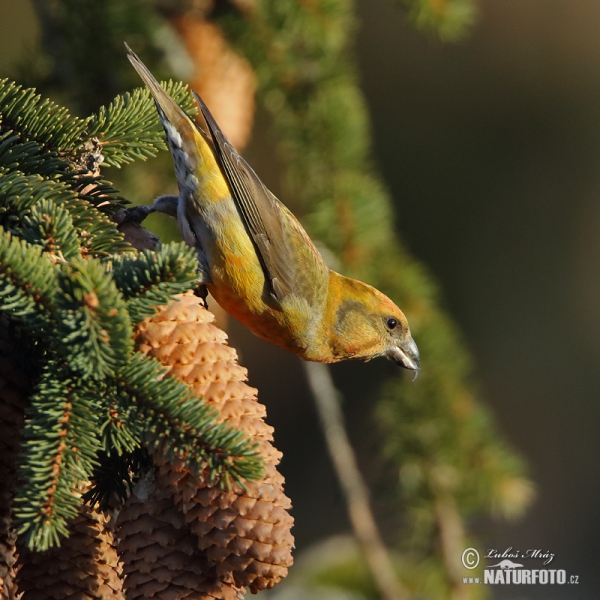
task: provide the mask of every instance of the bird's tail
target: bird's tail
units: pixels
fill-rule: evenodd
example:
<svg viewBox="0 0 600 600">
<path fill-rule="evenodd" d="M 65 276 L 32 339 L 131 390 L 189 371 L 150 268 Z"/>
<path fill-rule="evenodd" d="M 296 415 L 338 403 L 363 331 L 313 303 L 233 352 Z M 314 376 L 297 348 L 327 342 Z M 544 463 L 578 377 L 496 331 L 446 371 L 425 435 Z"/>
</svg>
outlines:
<svg viewBox="0 0 600 600">
<path fill-rule="evenodd" d="M 155 101 L 161 122 L 165 130 L 169 145 L 177 166 L 178 158 L 184 159 L 181 166 L 185 165 L 187 173 L 177 173 L 178 178 L 185 177 L 190 172 L 196 172 L 203 148 L 211 155 L 213 155 L 208 146 L 207 136 L 200 128 L 165 91 L 149 70 L 129 46 L 125 44 L 128 54 L 128 58 L 150 92 Z M 183 157 L 176 156 L 183 151 Z"/>
</svg>

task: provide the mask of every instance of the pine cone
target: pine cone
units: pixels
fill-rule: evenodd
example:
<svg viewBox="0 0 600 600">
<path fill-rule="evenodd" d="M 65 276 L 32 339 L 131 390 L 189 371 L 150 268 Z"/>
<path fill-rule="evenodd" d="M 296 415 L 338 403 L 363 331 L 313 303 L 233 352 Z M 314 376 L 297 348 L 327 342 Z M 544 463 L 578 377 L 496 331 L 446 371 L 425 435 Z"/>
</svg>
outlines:
<svg viewBox="0 0 600 600">
<path fill-rule="evenodd" d="M 276 468 L 282 454 L 272 446 L 272 428 L 264 422 L 265 408 L 257 402 L 256 391 L 245 383 L 248 371 L 237 364 L 237 355 L 234 349 L 226 345 L 226 334 L 212 325 L 213 315 L 202 307 L 198 298 L 189 292 L 140 325 L 137 338 L 138 348 L 168 366 L 171 373 L 192 386 L 196 393 L 220 412 L 221 420 L 243 430 L 252 439 L 258 442 L 261 455 L 265 459 L 266 469 L 263 480 L 246 483 L 246 490 L 236 487 L 229 492 L 208 484 L 205 478 L 195 476 L 181 465 L 157 453 L 153 458 L 158 470 L 158 484 L 171 492 L 190 529 L 197 537 L 198 548 L 223 582 L 239 587 L 248 586 L 253 593 L 271 587 L 285 577 L 292 560 L 293 538 L 290 531 L 293 520 L 288 510 L 292 505 L 283 492 L 283 478 Z"/>
<path fill-rule="evenodd" d="M 222 583 L 214 569 L 198 547 L 197 538 L 189 529 L 181 512 L 175 505 L 170 491 L 156 486 L 152 472 L 137 483 L 119 516 L 119 552 L 124 562 L 125 584 L 128 600 L 135 600 L 139 598 L 152 598 L 170 600 L 206 600 L 214 598 L 225 600 L 237 600 L 243 590 L 232 585 Z"/>
<path fill-rule="evenodd" d="M 24 419 L 24 413 L 29 393 L 29 385 L 26 377 L 15 358 L 15 349 L 9 338 L 9 322 L 3 316 L 0 321 L 0 598 L 10 600 L 18 598 L 16 582 L 17 565 L 16 532 L 12 527 L 11 506 L 16 479 L 16 460 L 20 443 L 20 433 Z"/>
<path fill-rule="evenodd" d="M 199 93 L 234 146 L 240 151 L 247 143 L 252 129 L 255 107 L 254 95 L 256 90 L 256 80 L 249 62 L 231 48 L 217 25 L 205 20 L 193 10 L 171 18 L 171 23 L 180 35 L 193 62 L 195 70 L 190 82 L 191 87 Z"/>
<path fill-rule="evenodd" d="M 62 541 L 60 548 L 53 548 L 45 552 L 25 552 L 21 558 L 22 564 L 18 574 L 19 590 L 23 592 L 23 600 L 59 600 L 75 598 L 79 600 L 123 600 L 122 583 L 122 566 L 118 558 L 113 530 L 113 519 L 87 505 L 82 505 L 78 515 L 69 526 L 70 536 Z"/>
</svg>

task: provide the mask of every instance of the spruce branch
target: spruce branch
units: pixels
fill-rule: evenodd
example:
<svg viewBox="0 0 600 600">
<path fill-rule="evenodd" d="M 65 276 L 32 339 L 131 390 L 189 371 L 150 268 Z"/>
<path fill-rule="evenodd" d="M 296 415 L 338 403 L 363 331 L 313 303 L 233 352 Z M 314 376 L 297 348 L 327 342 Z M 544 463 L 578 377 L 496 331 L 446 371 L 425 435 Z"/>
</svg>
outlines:
<svg viewBox="0 0 600 600">
<path fill-rule="evenodd" d="M 34 208 L 44 202 L 49 202 L 68 212 L 74 231 L 77 241 L 77 245 L 84 255 L 103 256 L 113 253 L 131 251 L 131 247 L 125 243 L 123 236 L 117 229 L 116 225 L 105 215 L 94 209 L 93 204 L 88 201 L 86 196 L 80 196 L 68 180 L 47 179 L 38 174 L 27 175 L 18 170 L 10 171 L 0 166 L 0 225 L 20 235 L 26 219 L 31 225 L 32 211 L 39 213 L 41 208 Z M 50 205 L 44 204 L 44 210 Z M 75 181 L 74 187 L 79 184 Z"/>
<path fill-rule="evenodd" d="M 53 176 L 64 173 L 68 168 L 68 163 L 59 158 L 56 152 L 46 150 L 35 141 L 22 141 L 21 137 L 11 129 L 6 131 L 2 129 L 2 124 L 0 120 L 0 167 L 13 171 L 18 170 L 26 174 L 38 174 L 44 176 Z M 0 104 L 0 113 L 3 108 Z"/>
<path fill-rule="evenodd" d="M 146 250 L 135 255 L 124 255 L 113 260 L 113 278 L 127 301 L 127 306 L 132 322 L 139 322 L 148 317 L 153 315 L 157 306 L 168 303 L 176 294 L 185 292 L 193 286 L 197 278 L 197 261 L 194 250 L 182 242 L 165 245 L 156 252 Z"/>
<path fill-rule="evenodd" d="M 59 537 L 67 535 L 68 522 L 75 516 L 81 503 L 80 494 L 81 487 L 88 481 L 97 462 L 96 457 L 99 450 L 97 406 L 98 397 L 93 390 L 83 387 L 80 381 L 73 379 L 57 363 L 51 362 L 46 367 L 36 391 L 32 397 L 23 433 L 24 441 L 20 458 L 19 479 L 21 483 L 16 495 L 15 506 L 15 518 L 19 531 L 28 547 L 40 551 L 59 544 Z"/>
<path fill-rule="evenodd" d="M 126 363 L 133 347 L 133 332 L 125 303 L 108 273 L 106 267 L 96 260 L 89 257 L 86 261 L 80 260 L 72 261 L 62 269 L 59 279 L 59 289 L 56 302 L 58 315 L 57 333 L 65 359 L 71 370 L 86 378 L 100 380 L 105 377 L 115 375 L 120 365 Z"/>
<path fill-rule="evenodd" d="M 73 221 L 68 211 L 63 206 L 55 204 L 52 200 L 44 199 L 33 207 L 29 214 L 24 217 L 21 233 L 24 240 L 32 244 L 39 245 L 48 256 L 63 260 L 68 260 L 80 254 L 79 236 L 73 225 Z"/>
<path fill-rule="evenodd" d="M 76 171 L 68 174 L 68 178 L 64 175 L 63 180 L 67 181 L 72 189 L 80 198 L 89 202 L 102 213 L 112 217 L 115 212 L 129 203 L 127 200 L 120 195 L 118 190 L 114 188 L 112 184 L 101 177 L 88 171 Z"/>
<path fill-rule="evenodd" d="M 17 222 L 29 213 L 30 209 L 39 202 L 44 201 L 59 203 L 63 203 L 66 195 L 72 196 L 64 185 L 52 180 L 45 179 L 38 174 L 28 175 L 18 170 L 9 170 L 0 166 L 0 176 L 1 180 L 0 191 L 0 223 L 5 226 L 10 225 L 6 219 L 12 216 L 12 222 Z"/>
<path fill-rule="evenodd" d="M 133 403 L 128 403 L 123 399 L 119 402 L 119 392 L 116 386 L 111 385 L 102 390 L 106 412 L 104 419 L 100 427 L 100 433 L 102 441 L 103 453 L 108 456 L 119 456 L 129 454 L 134 452 L 141 448 L 141 441 L 127 424 L 135 419 L 134 413 L 135 409 Z"/>
<path fill-rule="evenodd" d="M 81 495 L 95 476 L 97 485 L 86 497 L 105 504 L 114 492 L 123 499 L 143 462 L 133 458 L 148 451 L 159 450 L 192 466 L 198 474 L 224 487 L 263 475 L 263 459 L 254 442 L 239 430 L 217 422 L 218 414 L 195 396 L 188 386 L 164 373 L 155 361 L 133 353 L 132 317 L 137 323 L 155 312 L 155 308 L 195 285 L 197 262 L 194 251 L 183 244 L 171 244 L 156 252 L 135 253 L 110 217 L 126 202 L 98 172 L 104 142 L 116 165 L 155 153 L 164 143 L 154 106 L 147 93 L 138 92 L 115 101 L 100 118 L 78 119 L 31 91 L 0 80 L 0 312 L 19 323 L 35 346 L 34 371 L 42 374 L 27 413 L 15 513 L 24 544 L 35 550 L 48 549 L 69 533 L 69 522 L 81 507 Z M 188 107 L 192 101 L 183 85 L 173 84 L 169 90 Z M 110 477 L 110 464 L 119 466 Z"/>
<path fill-rule="evenodd" d="M 0 79 L 0 129 L 4 131 L 11 129 L 19 132 L 20 139 L 25 142 L 35 142 L 43 149 L 61 152 L 67 158 L 79 145 L 86 128 L 86 120 L 78 118 L 70 114 L 66 108 L 59 106 L 48 99 L 44 99 L 31 88 L 25 88 L 7 79 Z"/>
<path fill-rule="evenodd" d="M 154 102 L 147 90 L 139 88 L 132 92 L 119 96 L 106 107 L 101 107 L 96 115 L 89 119 L 87 138 L 99 138 L 106 165 L 119 167 L 138 159 L 144 160 L 157 154 L 158 150 L 166 149 L 163 130 L 157 114 Z M 194 101 L 186 86 L 178 82 L 170 81 L 162 84 L 166 90 L 185 111 L 193 114 Z"/>
<path fill-rule="evenodd" d="M 158 451 L 184 461 L 187 468 L 197 472 L 205 471 L 210 482 L 218 481 L 226 487 L 233 481 L 239 484 L 244 480 L 255 480 L 263 475 L 262 462 L 257 450 L 257 443 L 249 440 L 239 431 L 224 424 L 216 424 L 217 413 L 194 395 L 191 389 L 182 382 L 165 374 L 167 370 L 154 359 L 135 353 L 130 363 L 121 373 L 120 389 L 125 393 L 119 399 L 125 402 L 134 400 L 137 410 L 130 413 L 133 418 L 128 425 L 145 444 L 150 452 Z"/>
<path fill-rule="evenodd" d="M 57 181 L 51 181 L 50 185 L 55 186 L 56 193 L 60 194 L 61 202 L 69 212 L 73 221 L 73 225 L 80 240 L 81 249 L 84 256 L 91 255 L 97 257 L 105 257 L 111 254 L 133 251 L 131 246 L 125 242 L 123 234 L 119 232 L 115 223 L 99 209 L 101 204 L 105 208 L 110 207 L 110 214 L 122 204 L 122 199 L 111 195 L 117 191 L 98 177 L 69 173 Z"/>
<path fill-rule="evenodd" d="M 34 330 L 49 319 L 49 314 L 53 307 L 56 289 L 55 268 L 40 247 L 32 245 L 12 235 L 0 226 L 0 310 L 19 320 L 26 326 Z"/>
</svg>

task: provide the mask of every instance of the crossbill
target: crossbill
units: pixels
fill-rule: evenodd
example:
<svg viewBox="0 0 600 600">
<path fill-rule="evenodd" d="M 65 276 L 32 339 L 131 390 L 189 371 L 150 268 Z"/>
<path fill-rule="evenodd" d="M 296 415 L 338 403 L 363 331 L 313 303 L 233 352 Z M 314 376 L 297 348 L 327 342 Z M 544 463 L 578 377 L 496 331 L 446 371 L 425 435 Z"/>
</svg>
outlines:
<svg viewBox="0 0 600 600">
<path fill-rule="evenodd" d="M 155 210 L 176 216 L 184 241 L 197 249 L 199 262 L 199 283 L 206 286 L 217 302 L 229 313 L 260 337 L 290 351 L 306 360 L 329 363 L 350 359 L 368 360 L 384 355 L 403 367 L 418 372 L 419 354 L 404 314 L 388 297 L 370 285 L 344 276 L 328 268 L 318 251 L 297 219 L 266 187 L 225 136 L 198 94 L 194 94 L 207 128 L 207 133 L 192 120 L 185 113 L 163 89 L 139 58 L 128 47 L 129 59 L 154 98 L 174 162 L 180 195 L 158 197 L 148 212 Z"/>
</svg>

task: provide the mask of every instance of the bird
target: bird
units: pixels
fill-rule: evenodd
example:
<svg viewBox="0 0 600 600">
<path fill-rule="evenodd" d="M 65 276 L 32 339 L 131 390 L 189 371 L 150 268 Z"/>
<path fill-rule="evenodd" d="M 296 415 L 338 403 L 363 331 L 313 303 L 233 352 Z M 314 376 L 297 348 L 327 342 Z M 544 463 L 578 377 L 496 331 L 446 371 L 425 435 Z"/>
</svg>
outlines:
<svg viewBox="0 0 600 600">
<path fill-rule="evenodd" d="M 229 141 L 198 94 L 192 90 L 206 126 L 206 131 L 186 114 L 182 108 L 168 95 L 141 60 L 126 44 L 128 58 L 154 99 L 174 163 L 179 196 L 159 196 L 144 214 L 156 211 L 176 217 L 184 241 L 196 249 L 199 263 L 198 283 L 206 288 L 221 307 L 259 337 L 285 349 L 308 361 L 332 363 L 350 359 L 369 360 L 382 355 L 417 375 L 420 366 L 419 351 L 410 331 L 406 316 L 386 295 L 370 285 L 343 275 L 329 268 L 301 224 L 284 204 L 272 194 Z"/>
</svg>

